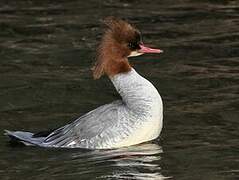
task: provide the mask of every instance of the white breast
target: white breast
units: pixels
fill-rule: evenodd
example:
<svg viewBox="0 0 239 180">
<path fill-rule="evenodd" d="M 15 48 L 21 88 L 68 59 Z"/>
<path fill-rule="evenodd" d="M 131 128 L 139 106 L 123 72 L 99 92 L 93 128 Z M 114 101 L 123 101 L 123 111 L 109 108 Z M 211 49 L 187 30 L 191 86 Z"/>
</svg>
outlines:
<svg viewBox="0 0 239 180">
<path fill-rule="evenodd" d="M 132 123 L 132 118 L 134 118 L 134 127 L 131 134 L 126 138 L 122 140 L 114 145 L 115 148 L 137 144 L 154 139 L 158 137 L 162 129 L 163 121 L 163 109 L 162 100 L 156 88 L 147 80 L 141 76 L 133 69 L 129 73 L 121 74 L 117 75 L 111 79 L 115 87 L 121 96 L 126 105 L 129 109 L 129 111 L 133 112 L 133 117 L 129 117 Z"/>
</svg>

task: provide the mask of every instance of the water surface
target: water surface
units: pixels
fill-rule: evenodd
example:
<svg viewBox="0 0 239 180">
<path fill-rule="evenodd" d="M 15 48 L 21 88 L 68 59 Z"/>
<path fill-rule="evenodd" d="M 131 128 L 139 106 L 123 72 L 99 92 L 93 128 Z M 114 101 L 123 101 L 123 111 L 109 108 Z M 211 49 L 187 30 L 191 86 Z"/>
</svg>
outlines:
<svg viewBox="0 0 239 180">
<path fill-rule="evenodd" d="M 56 2 L 46 0 L 42 1 L 0 1 L 0 10 L 0 133 L 5 129 L 36 131 L 59 127 L 100 105 L 107 103 L 119 98 L 110 81 L 106 77 L 93 82 L 90 68 L 94 61 L 95 49 L 102 33 L 102 26 L 99 21 L 105 17 L 111 15 L 125 18 L 136 25 L 143 33 L 143 39 L 146 44 L 163 49 L 165 54 L 159 55 L 147 55 L 132 59 L 131 62 L 139 73 L 151 81 L 157 88 L 163 98 L 164 106 L 164 127 L 161 136 L 153 142 L 118 150 L 102 151 L 72 150 L 60 150 L 25 147 L 15 147 L 9 146 L 7 138 L 0 134 L 0 175 L 2 179 L 96 179 L 163 179 L 167 178 L 191 180 L 230 180 L 239 178 L 238 158 L 239 154 L 239 130 L 239 92 L 239 2 L 235 0 L 164 0 L 160 1 L 138 0 L 130 1 L 126 0 L 80 1 L 70 1 L 62 0 Z"/>
</svg>

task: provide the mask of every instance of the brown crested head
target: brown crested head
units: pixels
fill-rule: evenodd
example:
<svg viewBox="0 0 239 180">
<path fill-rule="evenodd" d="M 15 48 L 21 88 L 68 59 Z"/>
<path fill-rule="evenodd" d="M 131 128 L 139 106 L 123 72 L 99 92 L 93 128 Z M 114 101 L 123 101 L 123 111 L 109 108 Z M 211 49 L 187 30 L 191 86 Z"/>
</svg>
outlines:
<svg viewBox="0 0 239 180">
<path fill-rule="evenodd" d="M 97 54 L 95 66 L 93 68 L 93 75 L 95 79 L 100 78 L 103 74 L 107 74 L 108 76 L 112 76 L 119 73 L 131 71 L 131 67 L 129 63 L 127 58 L 131 53 L 133 49 L 140 49 L 139 44 L 141 40 L 140 32 L 134 27 L 125 21 L 117 18 L 112 17 L 108 17 L 103 21 L 106 26 L 106 29 L 103 36 L 99 46 L 97 50 Z"/>
<path fill-rule="evenodd" d="M 123 73 L 128 72 L 132 69 L 128 61 L 128 57 L 133 56 L 137 56 L 146 53 L 159 53 L 160 50 L 153 49 L 145 47 L 142 42 L 140 32 L 133 26 L 124 20 L 113 17 L 108 17 L 103 21 L 106 26 L 106 29 L 102 38 L 99 46 L 97 50 L 97 54 L 95 66 L 93 68 L 93 75 L 95 79 L 100 78 L 103 74 L 107 74 L 109 76 L 113 76 L 119 73 Z"/>
</svg>

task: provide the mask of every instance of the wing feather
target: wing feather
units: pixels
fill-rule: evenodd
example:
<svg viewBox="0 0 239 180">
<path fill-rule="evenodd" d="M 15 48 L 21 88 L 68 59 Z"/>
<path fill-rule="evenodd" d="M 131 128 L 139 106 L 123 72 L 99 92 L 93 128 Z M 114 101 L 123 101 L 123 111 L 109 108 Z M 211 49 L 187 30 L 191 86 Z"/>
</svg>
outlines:
<svg viewBox="0 0 239 180">
<path fill-rule="evenodd" d="M 128 110 L 127 108 L 121 100 L 119 100 L 112 103 L 104 105 L 82 116 L 73 122 L 54 131 L 48 136 L 46 138 L 43 142 L 44 146 L 67 147 L 96 148 L 102 146 L 107 146 L 107 144 L 113 143 L 121 138 L 125 137 L 125 135 L 119 132 L 116 127 L 123 126 L 122 121 L 126 121 L 126 116 L 125 115 Z M 125 128 L 122 127 L 118 129 Z"/>
</svg>

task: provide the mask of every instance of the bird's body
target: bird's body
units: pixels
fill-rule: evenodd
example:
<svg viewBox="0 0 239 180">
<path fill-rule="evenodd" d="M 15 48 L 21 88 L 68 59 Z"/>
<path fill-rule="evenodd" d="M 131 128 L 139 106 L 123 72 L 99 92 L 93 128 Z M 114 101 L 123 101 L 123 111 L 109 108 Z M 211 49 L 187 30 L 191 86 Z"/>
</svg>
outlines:
<svg viewBox="0 0 239 180">
<path fill-rule="evenodd" d="M 141 76 L 132 68 L 124 65 L 128 61 L 119 60 L 116 64 L 119 69 L 110 66 L 115 71 L 105 70 L 119 94 L 121 95 L 122 99 L 99 107 L 82 116 L 73 122 L 51 132 L 44 136 L 42 135 L 19 131 L 11 132 L 13 131 L 6 131 L 6 134 L 12 138 L 17 140 L 26 145 L 31 145 L 45 147 L 81 148 L 94 149 L 107 149 L 124 147 L 152 140 L 158 137 L 162 129 L 163 111 L 162 100 L 156 88 L 147 80 Z"/>
</svg>

